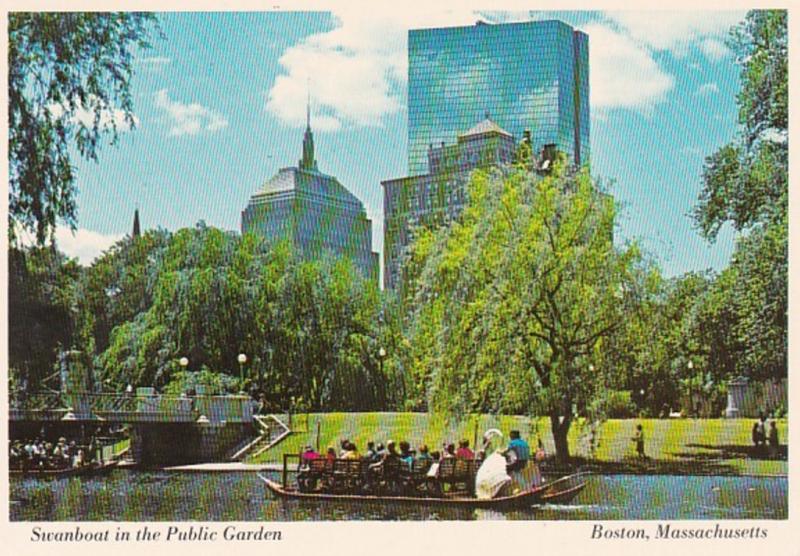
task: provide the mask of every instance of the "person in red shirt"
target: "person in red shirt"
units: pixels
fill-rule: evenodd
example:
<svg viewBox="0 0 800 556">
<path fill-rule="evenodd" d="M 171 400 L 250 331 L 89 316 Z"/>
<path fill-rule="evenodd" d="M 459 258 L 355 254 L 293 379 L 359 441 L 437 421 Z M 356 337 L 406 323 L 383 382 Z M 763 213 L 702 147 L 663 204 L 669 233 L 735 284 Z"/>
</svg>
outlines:
<svg viewBox="0 0 800 556">
<path fill-rule="evenodd" d="M 301 455 L 302 463 L 308 466 L 310 461 L 323 457 L 318 453 L 310 445 L 306 445 Z"/>
<path fill-rule="evenodd" d="M 469 441 L 463 438 L 459 443 L 459 447 L 456 453 L 456 458 L 461 459 L 470 460 L 474 459 L 474 453 L 469 447 Z"/>
</svg>

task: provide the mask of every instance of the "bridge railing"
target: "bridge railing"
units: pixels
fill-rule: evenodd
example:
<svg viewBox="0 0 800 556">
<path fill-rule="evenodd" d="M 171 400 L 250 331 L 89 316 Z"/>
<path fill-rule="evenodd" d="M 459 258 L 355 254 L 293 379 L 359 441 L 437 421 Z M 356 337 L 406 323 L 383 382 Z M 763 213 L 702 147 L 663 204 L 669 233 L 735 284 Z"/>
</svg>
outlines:
<svg viewBox="0 0 800 556">
<path fill-rule="evenodd" d="M 38 393 L 27 397 L 11 406 L 11 419 L 39 419 L 52 420 L 69 418 L 82 419 L 100 419 L 122 421 L 135 421 L 133 420 L 184 422 L 196 420 L 202 415 L 210 422 L 252 422 L 253 402 L 248 396 L 240 395 L 218 396 L 178 396 L 151 394 L 77 392 L 68 394 L 58 393 Z"/>
<path fill-rule="evenodd" d="M 9 403 L 12 410 L 48 410 L 62 408 L 66 407 L 63 401 L 61 392 L 47 392 L 18 396 Z"/>
</svg>

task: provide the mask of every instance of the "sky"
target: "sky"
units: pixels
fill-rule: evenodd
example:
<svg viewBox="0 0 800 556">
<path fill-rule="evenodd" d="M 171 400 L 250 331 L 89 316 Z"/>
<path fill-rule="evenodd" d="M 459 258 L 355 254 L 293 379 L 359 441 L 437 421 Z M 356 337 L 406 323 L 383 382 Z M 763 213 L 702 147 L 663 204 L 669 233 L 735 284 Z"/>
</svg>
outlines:
<svg viewBox="0 0 800 556">
<path fill-rule="evenodd" d="M 124 128 L 117 145 L 102 148 L 98 163 L 78 161 L 78 229 L 74 235 L 65 227 L 58 228 L 57 241 L 62 250 L 86 264 L 132 229 L 134 209 L 138 207 L 143 229 L 159 227 L 174 230 L 203 222 L 227 230 L 239 230 L 241 214 L 251 195 L 280 168 L 295 165 L 300 157 L 309 87 L 317 161 L 322 172 L 335 176 L 363 202 L 373 223 L 373 249 L 382 252 L 383 236 L 381 180 L 407 175 L 406 42 L 408 28 L 472 25 L 479 19 L 495 23 L 536 19 L 561 19 L 589 34 L 592 173 L 607 183 L 622 207 L 615 242 L 639 241 L 668 276 L 727 266 L 736 234 L 726 225 L 712 245 L 700 237 L 689 216 L 700 192 L 703 159 L 734 137 L 737 129 L 736 93 L 739 86 L 739 69 L 725 42 L 730 27 L 744 17 L 744 12 L 477 12 L 466 9 L 435 12 L 376 13 L 344 8 L 330 12 L 206 13 L 172 13 L 159 15 L 164 38 L 155 40 L 152 48 L 137 54 L 133 84 L 135 129 Z M 120 113 L 108 113 L 104 117 L 120 119 Z"/>
</svg>

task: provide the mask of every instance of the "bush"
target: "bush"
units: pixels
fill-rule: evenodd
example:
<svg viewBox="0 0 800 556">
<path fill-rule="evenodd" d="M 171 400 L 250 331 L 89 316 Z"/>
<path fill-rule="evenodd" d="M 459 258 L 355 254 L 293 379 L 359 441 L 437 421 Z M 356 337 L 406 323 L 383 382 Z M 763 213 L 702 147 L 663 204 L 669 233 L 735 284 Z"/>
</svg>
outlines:
<svg viewBox="0 0 800 556">
<path fill-rule="evenodd" d="M 609 391 L 606 395 L 606 413 L 609 418 L 630 418 L 635 416 L 636 412 L 636 408 L 631 399 L 631 391 Z"/>
<path fill-rule="evenodd" d="M 237 379 L 229 375 L 211 371 L 206 368 L 198 372 L 181 371 L 177 372 L 169 383 L 164 388 L 164 394 L 177 396 L 190 391 L 194 391 L 203 390 L 205 395 L 217 395 L 235 391 L 238 383 Z"/>
</svg>

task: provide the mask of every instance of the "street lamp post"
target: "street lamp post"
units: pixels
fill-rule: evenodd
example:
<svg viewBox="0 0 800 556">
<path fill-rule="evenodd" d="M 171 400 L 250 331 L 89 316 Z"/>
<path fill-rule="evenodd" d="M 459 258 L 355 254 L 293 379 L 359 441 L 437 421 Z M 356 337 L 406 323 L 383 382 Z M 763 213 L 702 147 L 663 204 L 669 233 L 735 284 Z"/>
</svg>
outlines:
<svg viewBox="0 0 800 556">
<path fill-rule="evenodd" d="M 689 389 L 690 401 L 692 412 L 694 417 L 697 417 L 697 412 L 696 405 L 694 397 L 694 378 L 693 371 L 694 365 L 692 360 L 690 359 L 687 364 L 687 367 L 689 371 Z"/>
<path fill-rule="evenodd" d="M 378 352 L 379 362 L 381 375 L 383 375 L 384 368 L 383 370 L 383 368 L 384 360 L 387 354 L 384 348 L 380 347 Z"/>
<path fill-rule="evenodd" d="M 247 357 L 244 353 L 240 353 L 237 358 L 240 368 L 240 393 L 244 393 L 244 366 L 247 361 Z"/>
</svg>

